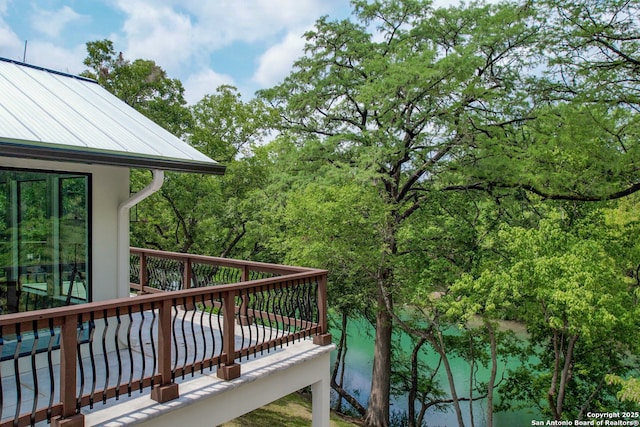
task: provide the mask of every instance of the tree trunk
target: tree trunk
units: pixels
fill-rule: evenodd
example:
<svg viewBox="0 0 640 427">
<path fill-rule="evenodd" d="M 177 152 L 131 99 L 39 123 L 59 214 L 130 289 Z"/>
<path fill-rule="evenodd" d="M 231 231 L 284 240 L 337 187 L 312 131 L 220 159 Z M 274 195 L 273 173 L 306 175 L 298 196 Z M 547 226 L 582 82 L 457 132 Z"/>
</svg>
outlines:
<svg viewBox="0 0 640 427">
<path fill-rule="evenodd" d="M 389 423 L 389 402 L 390 398 L 391 358 L 392 320 L 385 307 L 385 301 L 381 288 L 378 292 L 378 307 L 376 317 L 376 331 L 372 374 L 371 391 L 366 415 L 364 420 L 365 426 L 376 427 L 388 427 Z"/>
<path fill-rule="evenodd" d="M 338 351 L 334 367 L 331 378 L 331 383 L 335 384 L 341 388 L 344 386 L 345 360 L 347 349 L 347 331 L 348 319 L 347 314 L 343 312 L 342 314 L 341 329 L 341 335 L 337 350 Z M 342 403 L 343 397 L 340 393 L 335 408 L 336 412 L 342 412 Z M 337 381 L 338 373 L 340 371 L 340 379 Z"/>
<path fill-rule="evenodd" d="M 460 400 L 457 395 L 456 389 L 455 382 L 450 364 L 447 356 L 441 331 L 436 331 L 437 337 L 433 339 L 437 344 L 436 348 L 442 360 L 444 366 L 448 381 L 450 389 L 452 401 L 456 415 L 459 427 L 464 427 L 464 421 L 462 416 L 462 412 L 460 406 Z"/>
<path fill-rule="evenodd" d="M 550 409 L 552 411 L 554 420 L 560 420 L 560 416 L 557 412 L 556 407 L 556 392 L 561 355 L 560 354 L 560 346 L 558 334 L 558 330 L 554 330 L 553 335 L 554 361 L 554 367 L 552 375 L 551 382 L 547 396 Z"/>
<path fill-rule="evenodd" d="M 494 327 L 488 321 L 484 321 L 489 335 L 491 359 L 491 369 L 487 391 L 487 427 L 493 427 L 493 399 L 495 382 L 497 374 L 497 345 Z"/>
<path fill-rule="evenodd" d="M 416 344 L 412 352 L 411 359 L 410 389 L 408 395 L 408 427 L 419 427 L 418 421 L 416 418 L 415 401 L 417 400 L 418 388 L 418 357 L 419 351 L 426 341 L 426 338 L 420 338 Z"/>
<path fill-rule="evenodd" d="M 571 335 L 569 339 L 565 356 L 564 365 L 562 369 L 556 406 L 556 411 L 559 417 L 562 416 L 564 400 L 566 394 L 566 390 L 572 376 L 572 371 L 571 371 L 574 348 L 578 339 L 578 335 Z"/>
<path fill-rule="evenodd" d="M 475 427 L 473 407 L 474 382 L 475 370 L 476 366 L 475 364 L 474 341 L 473 333 L 469 333 L 469 357 L 470 361 L 469 382 L 469 398 L 470 398 L 468 406 L 470 422 L 470 427 Z"/>
</svg>

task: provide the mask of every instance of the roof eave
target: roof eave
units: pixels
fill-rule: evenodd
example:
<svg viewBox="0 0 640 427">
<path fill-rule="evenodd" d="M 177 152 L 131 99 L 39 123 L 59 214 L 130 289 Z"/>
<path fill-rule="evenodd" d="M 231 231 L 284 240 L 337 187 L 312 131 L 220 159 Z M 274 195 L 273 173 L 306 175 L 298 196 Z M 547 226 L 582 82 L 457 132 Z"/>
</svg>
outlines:
<svg viewBox="0 0 640 427">
<path fill-rule="evenodd" d="M 105 152 L 80 150 L 56 147 L 38 146 L 0 141 L 0 156 L 75 163 L 108 165 L 139 169 L 156 169 L 175 172 L 200 173 L 214 175 L 221 175 L 225 173 L 226 167 L 220 164 L 202 161 L 140 156 L 135 154 L 127 155 Z"/>
</svg>

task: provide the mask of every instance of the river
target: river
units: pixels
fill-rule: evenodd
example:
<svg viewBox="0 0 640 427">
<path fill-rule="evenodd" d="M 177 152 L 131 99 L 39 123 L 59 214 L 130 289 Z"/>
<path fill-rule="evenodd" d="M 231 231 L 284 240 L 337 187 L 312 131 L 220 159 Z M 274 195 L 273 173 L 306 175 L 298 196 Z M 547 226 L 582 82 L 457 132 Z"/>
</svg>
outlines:
<svg viewBox="0 0 640 427">
<path fill-rule="evenodd" d="M 350 320 L 348 330 L 349 338 L 344 381 L 345 388 L 355 395 L 360 402 L 366 405 L 370 392 L 371 375 L 374 344 L 374 332 L 372 326 L 365 320 Z M 494 427 L 511 426 L 530 426 L 533 419 L 541 419 L 535 411 L 522 410 L 513 413 L 500 412 L 494 413 Z M 466 396 L 469 386 L 469 364 L 461 358 L 451 357 L 450 362 L 455 380 L 458 396 Z M 428 427 L 449 426 L 457 426 L 457 419 L 452 405 L 449 410 L 444 412 L 438 411 L 432 408 L 428 410 L 425 419 Z M 474 427 L 486 427 L 486 399 L 473 402 Z M 406 396 L 392 398 L 391 412 L 407 412 Z M 428 366 L 435 366 L 438 362 L 439 357 L 432 351 L 421 359 Z M 466 426 L 471 426 L 469 402 L 460 402 Z M 442 388 L 448 391 L 448 384 L 443 367 L 437 376 Z M 486 381 L 489 376 L 489 370 L 481 367 L 478 372 L 479 380 Z M 506 367 L 503 363 L 499 365 L 498 378 L 507 367 L 513 368 L 518 361 L 512 361 Z M 403 349 L 407 352 L 412 351 L 408 340 L 403 340 Z M 516 333 L 522 333 L 515 324 L 506 327 L 516 328 Z M 339 331 L 331 331 L 337 339 L 340 335 Z M 499 398 L 496 392 L 495 399 Z"/>
</svg>

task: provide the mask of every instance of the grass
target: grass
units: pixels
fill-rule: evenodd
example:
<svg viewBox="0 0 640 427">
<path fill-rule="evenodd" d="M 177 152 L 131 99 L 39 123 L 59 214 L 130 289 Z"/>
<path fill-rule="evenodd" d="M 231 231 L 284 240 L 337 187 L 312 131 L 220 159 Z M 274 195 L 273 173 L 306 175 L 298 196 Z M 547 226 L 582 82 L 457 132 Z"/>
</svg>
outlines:
<svg viewBox="0 0 640 427">
<path fill-rule="evenodd" d="M 311 403 L 307 397 L 299 393 L 293 393 L 277 401 L 249 413 L 230 422 L 224 424 L 220 427 L 272 427 L 276 426 L 299 427 L 307 427 L 311 425 L 312 418 Z M 360 425 L 331 413 L 330 427 L 353 427 Z"/>
</svg>

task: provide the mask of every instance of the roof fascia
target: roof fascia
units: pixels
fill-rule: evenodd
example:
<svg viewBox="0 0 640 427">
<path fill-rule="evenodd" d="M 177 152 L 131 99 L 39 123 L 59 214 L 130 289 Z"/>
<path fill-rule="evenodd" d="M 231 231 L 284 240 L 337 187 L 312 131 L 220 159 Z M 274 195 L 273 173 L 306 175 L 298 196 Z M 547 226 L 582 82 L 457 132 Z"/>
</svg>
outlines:
<svg viewBox="0 0 640 427">
<path fill-rule="evenodd" d="M 225 173 L 226 167 L 216 163 L 177 159 L 148 157 L 96 151 L 79 150 L 66 148 L 40 146 L 6 141 L 0 141 L 0 156 L 42 160 L 118 166 L 137 169 L 156 169 L 175 172 L 199 173 L 213 175 L 221 175 Z"/>
</svg>

